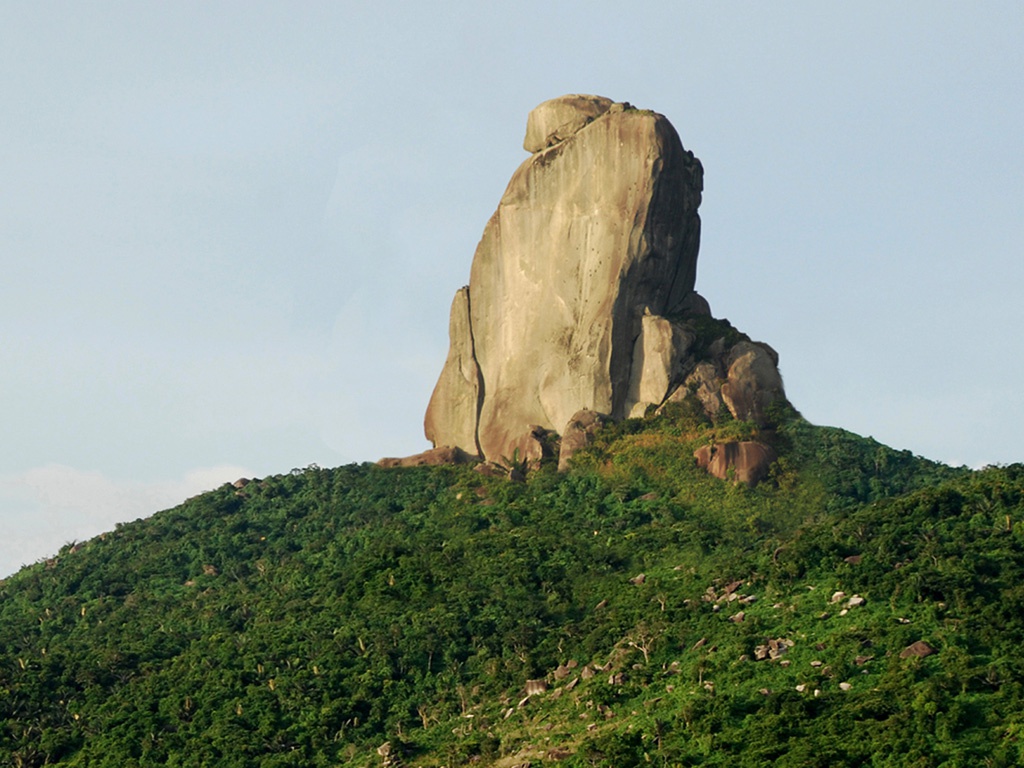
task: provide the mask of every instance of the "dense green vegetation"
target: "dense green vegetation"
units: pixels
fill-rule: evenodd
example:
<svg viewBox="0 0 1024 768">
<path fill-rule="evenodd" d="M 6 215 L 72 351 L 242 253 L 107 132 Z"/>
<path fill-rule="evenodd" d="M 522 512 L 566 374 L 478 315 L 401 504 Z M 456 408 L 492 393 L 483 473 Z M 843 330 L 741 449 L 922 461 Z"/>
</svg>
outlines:
<svg viewBox="0 0 1024 768">
<path fill-rule="evenodd" d="M 770 438 L 781 453 L 769 480 L 752 489 L 710 478 L 693 465 L 696 445 L 758 432 L 747 423 L 704 424 L 681 409 L 661 417 L 609 426 L 566 476 L 545 465 L 517 484 L 457 467 L 382 470 L 370 465 L 304 470 L 214 491 L 61 552 L 0 585 L 0 764 L 18 766 L 380 766 L 377 747 L 388 740 L 405 765 L 562 765 L 1013 766 L 1024 762 L 1024 466 L 959 471 L 781 412 Z M 900 655 L 919 640 L 936 651 L 925 657 Z M 526 698 L 525 682 L 542 678 L 548 690 Z"/>
</svg>

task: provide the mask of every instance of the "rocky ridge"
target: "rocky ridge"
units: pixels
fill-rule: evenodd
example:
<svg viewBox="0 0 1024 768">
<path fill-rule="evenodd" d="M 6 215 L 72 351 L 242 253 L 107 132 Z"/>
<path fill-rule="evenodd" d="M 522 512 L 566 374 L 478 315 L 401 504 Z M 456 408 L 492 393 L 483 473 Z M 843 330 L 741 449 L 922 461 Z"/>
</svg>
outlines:
<svg viewBox="0 0 1024 768">
<path fill-rule="evenodd" d="M 775 351 L 712 319 L 708 302 L 694 291 L 700 235 L 699 208 L 703 186 L 703 165 L 683 144 L 665 116 L 598 96 L 568 95 L 542 103 L 529 114 L 524 148 L 532 154 L 517 168 L 484 232 L 473 259 L 469 284 L 455 292 L 449 320 L 450 349 L 425 415 L 425 433 L 435 449 L 411 458 L 383 460 L 390 465 L 475 460 L 506 465 L 539 461 L 561 435 L 560 469 L 603 421 L 642 416 L 671 402 L 690 402 L 714 422 L 724 415 L 764 425 L 773 402 L 786 400 Z M 771 451 L 728 449 L 704 461 L 711 472 L 724 476 L 732 466 L 725 457 L 772 456 Z M 761 476 L 764 468 L 743 466 L 744 481 Z"/>
</svg>

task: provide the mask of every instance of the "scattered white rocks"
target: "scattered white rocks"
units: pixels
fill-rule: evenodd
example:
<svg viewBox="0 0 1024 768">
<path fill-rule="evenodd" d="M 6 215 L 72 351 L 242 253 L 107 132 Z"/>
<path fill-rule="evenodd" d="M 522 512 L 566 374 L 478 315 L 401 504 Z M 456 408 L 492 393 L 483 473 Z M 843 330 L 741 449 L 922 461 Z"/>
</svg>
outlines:
<svg viewBox="0 0 1024 768">
<path fill-rule="evenodd" d="M 776 638 L 768 640 L 766 644 L 760 645 L 755 648 L 754 655 L 755 660 L 759 661 L 767 659 L 773 661 L 777 660 L 796 644 L 794 641 L 787 638 Z"/>
</svg>

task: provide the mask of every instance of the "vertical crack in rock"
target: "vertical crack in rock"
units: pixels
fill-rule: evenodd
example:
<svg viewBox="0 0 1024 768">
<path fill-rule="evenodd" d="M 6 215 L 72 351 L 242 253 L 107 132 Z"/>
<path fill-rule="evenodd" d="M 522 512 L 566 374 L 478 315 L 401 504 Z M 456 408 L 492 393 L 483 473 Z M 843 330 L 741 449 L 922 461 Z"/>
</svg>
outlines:
<svg viewBox="0 0 1024 768">
<path fill-rule="evenodd" d="M 483 384 L 476 358 L 471 322 L 471 304 L 469 286 L 457 290 L 451 306 L 449 324 L 450 347 L 444 368 L 432 394 L 424 420 L 425 435 L 434 445 L 456 447 L 473 456 L 480 455 L 477 433 L 478 415 L 484 392 Z"/>
</svg>

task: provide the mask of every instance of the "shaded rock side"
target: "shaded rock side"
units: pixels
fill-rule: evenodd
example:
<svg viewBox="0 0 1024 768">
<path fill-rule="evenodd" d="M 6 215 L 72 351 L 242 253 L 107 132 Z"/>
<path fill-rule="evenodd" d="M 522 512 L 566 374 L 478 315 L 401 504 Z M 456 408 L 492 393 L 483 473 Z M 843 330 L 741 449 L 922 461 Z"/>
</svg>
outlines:
<svg viewBox="0 0 1024 768">
<path fill-rule="evenodd" d="M 731 476 L 737 482 L 741 482 L 752 487 L 762 480 L 767 474 L 771 464 L 778 459 L 777 453 L 770 446 L 754 441 L 735 442 L 703 446 L 695 451 L 694 456 L 700 467 L 719 479 L 727 479 Z"/>
<path fill-rule="evenodd" d="M 468 294 L 469 322 L 465 338 L 452 335 L 452 348 L 427 413 L 427 437 L 436 445 L 455 445 L 493 460 L 507 454 L 534 424 L 550 430 L 560 430 L 578 410 L 588 409 L 618 418 L 626 416 L 635 342 L 641 333 L 643 313 L 664 316 L 680 311 L 694 287 L 700 227 L 697 211 L 702 189 L 701 163 L 684 149 L 672 125 L 661 115 L 610 103 L 599 97 L 570 96 L 544 103 L 531 118 L 526 146 L 541 147 L 517 169 L 487 226 L 473 260 Z M 476 433 L 471 437 L 467 411 L 474 399 L 466 351 L 471 350 L 479 370 Z M 458 392 L 454 405 L 446 400 Z"/>
</svg>

